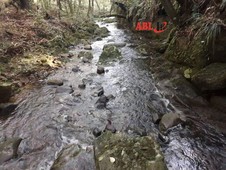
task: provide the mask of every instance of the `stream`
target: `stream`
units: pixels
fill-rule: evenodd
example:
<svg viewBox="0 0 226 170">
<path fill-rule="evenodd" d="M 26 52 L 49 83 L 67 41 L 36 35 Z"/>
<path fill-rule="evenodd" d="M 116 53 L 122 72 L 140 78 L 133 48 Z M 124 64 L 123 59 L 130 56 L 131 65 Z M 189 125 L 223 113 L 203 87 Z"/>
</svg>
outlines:
<svg viewBox="0 0 226 170">
<path fill-rule="evenodd" d="M 17 108 L 12 116 L 6 120 L 0 120 L 0 135 L 2 139 L 14 137 L 19 137 L 23 139 L 19 146 L 18 151 L 19 157 L 16 159 L 12 159 L 0 165 L 0 170 L 46 170 L 50 169 L 61 150 L 71 144 L 76 144 L 82 150 L 74 161 L 77 170 L 91 170 L 95 169 L 95 165 L 93 155 L 93 142 L 95 138 L 91 131 L 97 127 L 103 130 L 106 125 L 107 120 L 111 120 L 117 131 L 122 131 L 132 135 L 144 136 L 149 135 L 158 136 L 159 131 L 156 125 L 152 122 L 151 113 L 147 106 L 150 104 L 158 110 L 165 113 L 178 111 L 162 94 L 155 86 L 155 82 L 150 71 L 150 57 L 141 55 L 132 47 L 128 45 L 133 43 L 130 33 L 116 27 L 115 23 L 108 24 L 98 23 L 101 26 L 106 26 L 110 32 L 110 36 L 98 41 L 93 42 L 92 46 L 92 50 L 94 57 L 91 63 L 84 63 L 76 56 L 70 59 L 71 61 L 67 63 L 65 67 L 58 70 L 53 74 L 48 77 L 48 79 L 61 79 L 65 82 L 63 86 L 53 86 L 45 85 L 29 92 L 25 98 L 21 99 Z M 226 170 L 226 138 L 214 131 L 215 130 L 202 122 L 200 125 L 206 132 L 204 137 L 198 135 L 192 131 L 187 126 L 183 127 L 179 125 L 171 129 L 168 134 L 169 140 L 169 144 L 160 144 L 169 170 Z M 120 48 L 123 58 L 113 62 L 105 66 L 106 73 L 100 75 L 96 73 L 98 60 L 104 46 L 108 41 L 123 42 L 128 44 L 124 47 Z M 115 97 L 109 101 L 105 109 L 98 109 L 94 106 L 98 98 L 94 93 L 103 86 L 105 96 L 112 95 Z M 78 45 L 75 49 L 71 49 L 70 53 L 75 53 L 83 48 Z M 85 81 L 86 89 L 81 89 L 77 86 Z M 78 65 L 80 71 L 74 73 L 72 69 Z"/>
</svg>

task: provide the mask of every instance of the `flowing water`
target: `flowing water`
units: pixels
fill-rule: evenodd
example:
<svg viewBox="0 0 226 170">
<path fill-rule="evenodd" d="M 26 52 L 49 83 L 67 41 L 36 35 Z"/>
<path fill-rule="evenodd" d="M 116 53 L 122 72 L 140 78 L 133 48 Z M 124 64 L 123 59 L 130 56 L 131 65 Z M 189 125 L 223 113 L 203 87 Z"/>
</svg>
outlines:
<svg viewBox="0 0 226 170">
<path fill-rule="evenodd" d="M 134 135 L 158 135 L 158 129 L 156 125 L 152 123 L 151 113 L 147 106 L 151 104 L 156 109 L 164 113 L 177 110 L 161 93 L 156 87 L 149 68 L 150 58 L 141 56 L 138 52 L 128 45 L 131 41 L 131 36 L 112 23 L 107 25 L 107 27 L 110 31 L 110 35 L 102 40 L 92 43 L 94 58 L 91 63 L 83 63 L 80 58 L 75 57 L 63 68 L 47 78 L 52 79 L 63 79 L 64 83 L 63 87 L 49 86 L 45 85 L 32 91 L 25 98 L 21 100 L 13 116 L 1 122 L 0 127 L 1 138 L 20 137 L 23 139 L 18 149 L 19 158 L 11 160 L 0 165 L 0 169 L 23 170 L 27 169 L 32 170 L 41 169 L 46 170 L 50 169 L 60 151 L 70 144 L 76 144 L 83 150 L 75 160 L 77 170 L 91 170 L 95 169 L 93 155 L 92 144 L 95 139 L 92 133 L 92 129 L 96 127 L 104 129 L 107 119 L 111 120 L 118 131 L 122 131 Z M 206 133 L 203 135 L 195 133 L 188 127 L 177 126 L 168 133 L 169 139 L 169 144 L 161 144 L 167 165 L 170 170 L 226 170 L 226 139 L 209 126 L 201 122 L 199 124 Z M 116 42 L 126 42 L 127 46 L 120 48 L 123 58 L 117 61 L 111 63 L 104 68 L 109 71 L 102 75 L 96 74 L 97 65 L 98 59 L 102 51 L 103 45 L 112 39 Z M 100 87 L 104 88 L 105 95 L 113 95 L 115 99 L 110 100 L 107 105 L 106 109 L 96 109 L 95 104 L 98 98 L 94 94 Z M 79 89 L 78 86 L 83 80 L 87 84 L 85 89 Z M 78 65 L 81 71 L 77 72 L 71 70 Z M 75 53 L 81 49 L 78 45 L 74 50 L 70 51 Z M 75 91 L 71 94 L 71 88 Z M 106 26 L 104 24 L 98 23 L 102 26 Z"/>
</svg>

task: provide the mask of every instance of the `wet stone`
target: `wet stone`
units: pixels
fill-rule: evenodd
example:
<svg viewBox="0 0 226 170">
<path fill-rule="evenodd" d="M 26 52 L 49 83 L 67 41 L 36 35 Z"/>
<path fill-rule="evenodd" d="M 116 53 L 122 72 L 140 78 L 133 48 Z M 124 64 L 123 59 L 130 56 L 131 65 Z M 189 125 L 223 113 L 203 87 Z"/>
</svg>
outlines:
<svg viewBox="0 0 226 170">
<path fill-rule="evenodd" d="M 51 80 L 47 80 L 47 85 L 53 85 L 62 86 L 63 85 L 63 81 L 62 80 L 54 79 L 49 79 Z"/>
<path fill-rule="evenodd" d="M 160 122 L 159 127 L 161 131 L 165 131 L 172 127 L 173 127 L 181 123 L 182 121 L 179 114 L 177 113 L 168 113 L 164 115 L 163 116 Z"/>
<path fill-rule="evenodd" d="M 104 94 L 104 90 L 103 87 L 99 87 L 93 94 L 92 96 L 98 97 L 96 96 L 102 96 Z"/>
<path fill-rule="evenodd" d="M 104 67 L 100 66 L 98 66 L 97 69 L 97 74 L 101 74 L 105 73 L 105 71 Z"/>
<path fill-rule="evenodd" d="M 82 80 L 83 84 L 87 85 L 87 84 L 91 85 L 93 82 L 93 80 L 89 78 L 83 78 Z"/>
<path fill-rule="evenodd" d="M 106 103 L 96 103 L 96 108 L 98 109 L 102 109 L 106 108 Z"/>
<path fill-rule="evenodd" d="M 85 48 L 83 49 L 88 50 L 92 50 L 92 46 L 91 45 L 87 45 L 83 47 Z"/>
<path fill-rule="evenodd" d="M 92 132 L 95 137 L 99 137 L 101 135 L 102 131 L 98 128 L 94 128 Z"/>
<path fill-rule="evenodd" d="M 152 115 L 152 119 L 153 123 L 158 124 L 160 122 L 162 115 L 155 112 L 151 113 Z"/>
<path fill-rule="evenodd" d="M 81 89 L 85 89 L 86 87 L 86 85 L 84 84 L 80 84 L 77 86 Z"/>
<path fill-rule="evenodd" d="M 110 100 L 105 96 L 104 95 L 100 96 L 100 97 L 97 101 L 97 103 L 106 103 Z"/>
<path fill-rule="evenodd" d="M 15 109 L 18 105 L 13 103 L 4 103 L 0 104 L 0 116 L 7 116 L 11 114 Z"/>
</svg>

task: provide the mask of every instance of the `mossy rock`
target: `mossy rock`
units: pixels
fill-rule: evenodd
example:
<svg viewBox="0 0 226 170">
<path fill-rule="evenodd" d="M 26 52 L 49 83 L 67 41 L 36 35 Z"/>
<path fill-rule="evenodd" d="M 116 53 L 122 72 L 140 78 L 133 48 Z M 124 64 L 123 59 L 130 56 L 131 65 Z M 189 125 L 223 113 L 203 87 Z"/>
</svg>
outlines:
<svg viewBox="0 0 226 170">
<path fill-rule="evenodd" d="M 116 46 L 112 45 L 107 45 L 109 46 L 104 47 L 103 51 L 100 56 L 99 58 L 99 62 L 101 63 L 105 63 L 105 64 L 109 62 L 114 61 L 121 58 L 121 53 Z"/>
<path fill-rule="evenodd" d="M 99 27 L 101 28 L 97 28 L 94 33 L 96 36 L 105 37 L 107 37 L 109 34 L 109 30 L 105 27 Z"/>
<path fill-rule="evenodd" d="M 202 41 L 201 37 L 194 38 L 192 41 L 189 41 L 188 37 L 184 36 L 180 36 L 177 34 L 176 34 L 171 41 L 165 53 L 165 57 L 171 61 L 175 62 L 176 63 L 185 65 L 191 67 L 201 68 L 205 67 L 208 63 L 208 52 L 207 47 Z"/>
<path fill-rule="evenodd" d="M 92 60 L 93 59 L 93 55 L 92 52 L 88 51 L 81 51 L 80 53 L 79 51 L 78 57 L 80 58 L 84 58 L 88 60 Z"/>
<path fill-rule="evenodd" d="M 76 165 L 75 164 L 75 160 L 77 156 L 78 156 L 81 151 L 81 148 L 77 145 L 73 144 L 71 145 L 70 145 L 62 149 L 62 150 L 58 155 L 57 159 L 55 160 L 53 166 L 52 164 L 51 170 L 65 170 L 73 168 L 74 169 Z"/>
<path fill-rule="evenodd" d="M 120 133 L 114 134 L 110 132 L 106 132 L 98 138 L 95 142 L 94 148 L 96 167 L 97 170 L 154 170 L 167 170 L 166 165 L 159 146 L 152 137 L 147 136 L 143 137 L 129 137 L 124 134 Z"/>
<path fill-rule="evenodd" d="M 191 80 L 197 87 L 203 91 L 208 90 L 218 90 L 225 89 L 226 87 L 226 63 L 213 63 L 202 69 L 198 72 L 192 76 Z"/>
</svg>

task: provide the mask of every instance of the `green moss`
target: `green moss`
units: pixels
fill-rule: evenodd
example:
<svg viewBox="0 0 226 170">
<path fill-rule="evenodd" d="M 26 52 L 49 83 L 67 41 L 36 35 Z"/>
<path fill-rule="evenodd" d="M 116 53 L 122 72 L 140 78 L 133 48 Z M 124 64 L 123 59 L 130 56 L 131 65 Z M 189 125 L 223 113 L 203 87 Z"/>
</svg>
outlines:
<svg viewBox="0 0 226 170">
<path fill-rule="evenodd" d="M 174 36 L 169 45 L 165 53 L 165 57 L 170 60 L 177 63 L 185 65 L 191 67 L 202 68 L 207 65 L 208 60 L 207 56 L 208 54 L 207 50 L 207 46 L 203 43 L 201 43 L 201 37 L 198 37 L 194 39 L 191 41 L 189 41 L 188 37 L 183 36 L 179 36 L 178 34 Z"/>
<path fill-rule="evenodd" d="M 104 169 L 119 170 L 123 169 L 140 170 L 146 169 L 151 170 L 165 170 L 166 168 L 163 157 L 159 149 L 159 145 L 155 142 L 153 138 L 149 137 L 138 137 L 134 138 L 121 134 L 114 134 L 107 132 L 98 138 L 95 144 L 95 157 L 97 169 Z M 109 158 L 113 158 L 116 162 L 111 162 Z"/>
</svg>

